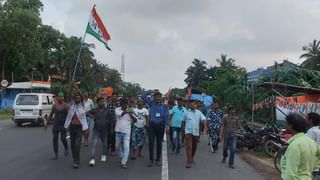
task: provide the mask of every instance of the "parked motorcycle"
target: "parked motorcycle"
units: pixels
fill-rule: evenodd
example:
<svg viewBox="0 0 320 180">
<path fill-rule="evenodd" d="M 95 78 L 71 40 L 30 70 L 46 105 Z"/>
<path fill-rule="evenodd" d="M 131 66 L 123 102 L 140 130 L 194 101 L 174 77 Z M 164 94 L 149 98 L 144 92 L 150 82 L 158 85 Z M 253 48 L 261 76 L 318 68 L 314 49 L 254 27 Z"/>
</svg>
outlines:
<svg viewBox="0 0 320 180">
<path fill-rule="evenodd" d="M 255 151 L 262 151 L 264 150 L 266 141 L 269 140 L 270 136 L 270 134 L 278 134 L 279 132 L 278 128 L 274 125 L 267 124 L 260 128 L 252 128 L 247 125 L 244 126 L 237 131 L 237 148 L 248 148 L 249 150 L 253 149 Z"/>
<path fill-rule="evenodd" d="M 255 142 L 253 136 L 254 132 L 249 126 L 245 125 L 245 126 L 240 128 L 237 132 L 236 137 L 237 135 L 237 147 L 238 149 L 247 148 L 250 150 L 253 149 L 255 149 Z"/>
<path fill-rule="evenodd" d="M 267 138 L 264 145 L 264 150 L 267 155 L 271 157 L 274 157 L 277 152 L 284 147 L 288 145 L 287 140 L 283 138 L 286 136 L 284 136 L 285 132 L 281 132 L 283 133 L 277 133 L 279 134 L 274 133 L 270 133 Z"/>
</svg>

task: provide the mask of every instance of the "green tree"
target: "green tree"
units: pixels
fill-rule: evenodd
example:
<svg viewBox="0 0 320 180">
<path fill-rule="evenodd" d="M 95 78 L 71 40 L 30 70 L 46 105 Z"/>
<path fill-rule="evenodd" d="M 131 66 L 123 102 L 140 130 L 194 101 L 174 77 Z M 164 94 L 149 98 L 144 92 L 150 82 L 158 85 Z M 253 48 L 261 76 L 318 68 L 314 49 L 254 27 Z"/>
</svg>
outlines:
<svg viewBox="0 0 320 180">
<path fill-rule="evenodd" d="M 63 77 L 65 77 L 66 74 L 65 69 L 65 63 L 64 59 L 66 47 L 66 43 L 67 39 L 64 34 L 63 34 L 57 30 L 50 26 L 46 25 L 41 25 L 40 30 L 39 28 L 38 38 L 42 46 L 43 50 L 43 62 L 39 63 L 37 69 L 41 69 L 43 73 L 44 74 L 59 75 Z"/>
<path fill-rule="evenodd" d="M 314 40 L 313 41 L 313 42 L 308 44 L 308 45 L 302 47 L 302 50 L 306 52 L 300 56 L 300 59 L 306 59 L 304 60 L 306 61 L 302 62 L 301 67 L 310 69 L 315 70 L 320 70 L 320 41 Z"/>
<path fill-rule="evenodd" d="M 304 46 L 303 45 L 302 50 L 306 52 L 300 56 L 301 60 L 303 58 L 308 59 L 312 57 L 315 57 L 320 56 L 320 41 L 314 40 L 313 41 L 313 42 L 308 44 L 307 46 Z"/>
<path fill-rule="evenodd" d="M 190 73 L 190 77 L 188 78 L 192 77 L 199 81 L 197 88 L 203 92 L 209 95 L 213 96 L 216 102 L 220 102 L 223 106 L 232 104 L 236 107 L 241 114 L 245 113 L 250 111 L 250 106 L 251 106 L 249 98 L 250 98 L 250 94 L 248 91 L 246 80 L 246 69 L 236 65 L 235 63 L 236 61 L 232 58 L 227 58 L 227 55 L 223 54 L 219 57 L 221 58 L 217 59 L 218 66 L 212 66 L 203 71 L 204 73 L 201 78 L 196 79 L 197 76 L 194 76 L 195 73 Z M 200 64 L 199 61 L 193 63 L 193 66 L 189 67 L 189 73 L 195 71 L 190 69 L 196 69 L 196 64 Z"/>
<path fill-rule="evenodd" d="M 278 78 L 278 82 L 283 83 L 305 87 L 315 88 L 319 88 L 320 86 L 320 72 L 318 71 L 311 70 L 302 68 L 293 68 L 295 69 L 290 69 L 286 71 L 278 71 L 277 74 Z"/>
<path fill-rule="evenodd" d="M 125 81 L 123 89 L 119 92 L 125 97 L 132 96 L 138 97 L 136 96 L 142 95 L 144 90 L 140 85 L 141 84 L 136 83 L 126 82 Z"/>
<path fill-rule="evenodd" d="M 206 68 L 207 62 L 205 61 L 203 61 L 199 59 L 194 59 L 191 66 L 187 69 L 185 73 L 187 75 L 187 79 L 186 77 L 185 81 L 189 87 L 197 88 L 200 84 L 201 80 L 205 80 L 207 78 L 206 76 L 207 66 Z"/>
<path fill-rule="evenodd" d="M 42 4 L 40 0 L 31 0 L 27 1 L 23 0 L 7 0 L 0 4 L 0 55 L 2 74 L 2 78 L 7 79 L 11 70 L 15 75 L 15 77 L 22 77 L 27 74 L 31 73 L 32 69 L 34 69 L 38 63 L 42 61 L 42 54 L 43 50 L 37 38 L 39 27 L 41 25 L 40 12 L 42 8 Z"/>
<path fill-rule="evenodd" d="M 227 55 L 225 54 L 221 54 L 221 55 L 220 59 L 215 60 L 219 63 L 220 67 L 225 68 L 231 70 L 235 69 L 236 68 L 235 61 L 235 60 L 231 58 L 227 58 Z"/>
</svg>

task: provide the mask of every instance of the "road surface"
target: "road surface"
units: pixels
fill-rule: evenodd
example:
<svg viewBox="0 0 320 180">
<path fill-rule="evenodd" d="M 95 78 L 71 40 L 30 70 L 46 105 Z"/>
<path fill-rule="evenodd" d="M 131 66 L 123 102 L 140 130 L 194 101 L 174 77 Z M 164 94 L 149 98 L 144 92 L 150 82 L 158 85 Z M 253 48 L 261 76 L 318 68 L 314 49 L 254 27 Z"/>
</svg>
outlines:
<svg viewBox="0 0 320 180">
<path fill-rule="evenodd" d="M 162 171 L 168 170 L 168 179 L 173 180 L 233 180 L 243 179 L 258 180 L 267 179 L 258 173 L 244 161 L 236 156 L 235 164 L 236 169 L 229 169 L 226 164 L 221 163 L 222 152 L 218 151 L 215 155 L 211 153 L 208 146 L 206 137 L 202 137 L 195 159 L 195 163 L 191 169 L 185 169 L 186 157 L 184 148 L 182 148 L 182 156 L 172 155 L 169 151 L 167 156 L 168 162 L 168 167 L 146 167 L 148 160 L 147 145 L 144 149 L 145 157 L 137 160 L 129 160 L 128 165 L 129 169 L 125 170 L 120 167 L 119 158 L 116 156 L 107 156 L 107 163 L 97 162 L 95 167 L 88 167 L 89 157 L 89 147 L 82 147 L 81 152 L 81 161 L 79 169 L 73 169 L 71 154 L 67 157 L 62 156 L 63 148 L 61 142 L 59 142 L 60 154 L 59 159 L 55 161 L 50 160 L 53 154 L 52 150 L 51 135 L 51 127 L 46 131 L 41 127 L 35 127 L 29 126 L 17 127 L 9 120 L 2 120 L 0 123 L 0 179 L 5 180 L 15 180 L 19 179 L 30 180 L 85 180 L 89 179 L 128 180 L 158 180 L 165 179 Z M 97 155 L 100 155 L 100 143 L 97 148 Z M 97 160 L 101 159 L 97 156 Z"/>
</svg>

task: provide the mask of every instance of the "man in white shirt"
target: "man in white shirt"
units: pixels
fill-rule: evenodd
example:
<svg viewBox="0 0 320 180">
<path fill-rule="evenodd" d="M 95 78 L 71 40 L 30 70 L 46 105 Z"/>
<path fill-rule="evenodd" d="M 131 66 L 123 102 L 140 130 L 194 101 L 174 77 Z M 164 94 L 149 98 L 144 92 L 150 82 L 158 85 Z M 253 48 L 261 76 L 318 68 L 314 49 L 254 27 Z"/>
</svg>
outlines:
<svg viewBox="0 0 320 180">
<path fill-rule="evenodd" d="M 316 113 L 312 112 L 307 115 L 307 123 L 309 128 L 306 134 L 306 136 L 310 137 L 312 139 L 318 144 L 320 144 L 320 130 L 319 126 L 320 120 L 320 115 Z"/>
<path fill-rule="evenodd" d="M 85 92 L 84 95 L 84 109 L 86 113 L 93 109 L 94 107 L 93 101 L 89 98 L 88 92 Z M 88 146 L 89 142 L 88 140 L 89 136 L 89 130 L 87 134 L 86 132 L 84 135 L 84 146 Z M 88 126 L 90 127 L 91 122 L 91 118 L 88 114 L 86 117 Z"/>
<path fill-rule="evenodd" d="M 131 124 L 132 122 L 136 122 L 137 120 L 133 112 L 128 110 L 128 103 L 127 99 L 121 99 L 120 102 L 120 107 L 115 109 L 116 123 L 115 129 L 116 135 L 116 147 L 119 151 L 119 154 L 122 159 L 121 162 L 121 167 L 125 169 L 128 169 L 127 164 L 130 148 L 130 142 Z"/>
<path fill-rule="evenodd" d="M 131 159 L 133 159 L 133 160 L 137 158 L 137 156 L 141 157 L 142 156 L 141 154 L 142 148 L 144 144 L 146 135 L 146 127 L 148 120 L 149 113 L 147 109 L 145 107 L 144 109 L 144 104 L 142 100 L 139 100 L 137 104 L 138 106 L 139 107 L 134 109 L 134 113 L 137 117 L 137 122 L 133 125 L 132 134 L 132 139 L 133 155 Z"/>
<path fill-rule="evenodd" d="M 73 88 L 75 88 L 78 94 L 74 96 L 74 99 L 71 104 L 64 126 L 66 129 L 69 128 L 70 134 L 70 143 L 73 159 L 73 166 L 75 169 L 79 167 L 80 159 L 80 150 L 81 146 L 82 134 L 88 132 L 88 125 L 86 119 L 86 113 L 84 109 L 84 106 L 83 97 L 80 90 L 77 86 L 76 83 L 73 82 L 69 92 L 69 97 L 71 97 L 71 93 Z"/>
</svg>

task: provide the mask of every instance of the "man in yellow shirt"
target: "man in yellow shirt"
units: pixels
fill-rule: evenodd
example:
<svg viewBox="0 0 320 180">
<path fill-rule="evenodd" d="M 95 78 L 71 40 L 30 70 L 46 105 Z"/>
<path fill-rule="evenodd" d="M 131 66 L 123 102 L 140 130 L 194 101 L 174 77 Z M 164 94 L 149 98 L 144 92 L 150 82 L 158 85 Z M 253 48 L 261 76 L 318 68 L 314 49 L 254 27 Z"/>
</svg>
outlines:
<svg viewBox="0 0 320 180">
<path fill-rule="evenodd" d="M 311 180 L 311 174 L 316 164 L 317 159 L 319 158 L 320 152 L 319 146 L 310 138 L 304 135 L 304 133 L 307 129 L 307 124 L 305 118 L 297 113 L 290 113 L 286 118 L 286 123 L 285 127 L 287 131 L 292 133 L 293 137 L 288 141 L 289 145 L 284 155 L 281 160 L 281 176 L 283 180 Z"/>
</svg>

